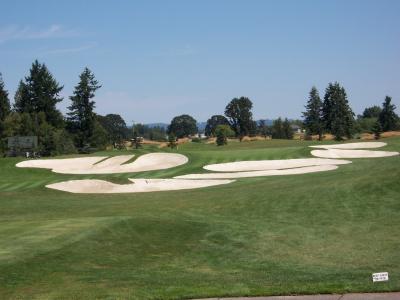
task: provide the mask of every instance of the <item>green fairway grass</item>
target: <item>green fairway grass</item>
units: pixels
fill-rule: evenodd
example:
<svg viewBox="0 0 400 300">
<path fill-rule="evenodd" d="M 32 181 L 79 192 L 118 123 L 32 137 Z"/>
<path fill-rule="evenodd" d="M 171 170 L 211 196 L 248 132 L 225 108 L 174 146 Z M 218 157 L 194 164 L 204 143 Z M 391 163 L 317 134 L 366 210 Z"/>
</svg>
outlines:
<svg viewBox="0 0 400 300">
<path fill-rule="evenodd" d="M 400 156 L 368 159 L 351 159 L 353 164 L 343 165 L 333 171 L 300 175 L 246 178 L 230 184 L 200 189 L 164 192 L 100 195 L 74 194 L 47 189 L 44 185 L 66 180 L 96 178 L 126 184 L 128 178 L 171 178 L 178 175 L 206 172 L 202 167 L 207 164 L 244 160 L 279 159 L 311 157 L 308 146 L 319 142 L 275 140 L 247 142 L 233 142 L 223 147 L 201 143 L 191 143 L 179 146 L 179 150 L 159 149 L 153 146 L 131 151 L 98 152 L 92 155 L 141 154 L 158 151 L 178 152 L 188 156 L 190 162 L 176 168 L 132 174 L 86 175 L 57 174 L 45 169 L 16 168 L 15 164 L 22 158 L 0 158 L 0 299 L 182 299 L 206 297 L 389 291 L 400 291 Z M 381 150 L 400 151 L 400 138 L 389 138 L 382 140 L 389 144 Z M 389 282 L 372 283 L 371 273 L 389 271 Z"/>
</svg>

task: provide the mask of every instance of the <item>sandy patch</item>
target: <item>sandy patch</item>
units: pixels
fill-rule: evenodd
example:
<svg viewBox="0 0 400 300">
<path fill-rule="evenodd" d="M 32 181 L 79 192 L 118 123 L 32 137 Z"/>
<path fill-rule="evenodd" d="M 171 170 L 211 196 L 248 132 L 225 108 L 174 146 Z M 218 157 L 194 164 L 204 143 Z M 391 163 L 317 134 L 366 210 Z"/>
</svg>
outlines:
<svg viewBox="0 0 400 300">
<path fill-rule="evenodd" d="M 383 142 L 360 142 L 358 143 L 349 143 L 339 144 L 325 145 L 321 145 L 309 146 L 312 148 L 333 149 L 367 149 L 378 148 L 386 146 L 387 144 Z"/>
<path fill-rule="evenodd" d="M 322 165 L 320 166 L 314 166 L 295 168 L 288 169 L 256 171 L 242 172 L 218 173 L 193 174 L 184 175 L 175 177 L 173 178 L 182 179 L 230 179 L 243 178 L 256 177 L 273 176 L 292 175 L 312 173 L 326 171 L 334 170 L 339 167 L 335 165 Z"/>
<path fill-rule="evenodd" d="M 38 168 L 57 169 L 61 169 L 65 167 L 70 167 L 77 166 L 84 169 L 91 167 L 98 162 L 107 158 L 106 156 L 99 156 L 95 157 L 82 157 L 78 158 L 58 159 L 31 160 L 22 161 L 16 164 L 17 167 L 26 168 Z"/>
<path fill-rule="evenodd" d="M 141 156 L 131 163 L 123 164 L 134 157 L 134 155 L 124 155 L 116 156 L 106 159 L 108 157 L 87 157 L 83 158 L 61 159 L 37 160 L 30 160 L 18 163 L 17 167 L 47 168 L 52 170 L 53 172 L 67 174 L 103 174 L 122 173 L 141 172 L 146 171 L 166 169 L 178 166 L 188 162 L 188 158 L 184 155 L 173 153 L 149 153 Z"/>
<path fill-rule="evenodd" d="M 168 191 L 177 190 L 194 189 L 225 184 L 233 182 L 233 180 L 192 180 L 170 179 L 129 179 L 134 183 L 130 184 L 117 184 L 102 180 L 89 179 L 87 180 L 74 180 L 51 184 L 50 184 L 45 187 L 49 188 L 74 193 L 96 193 L 94 194 L 102 193 L 138 193 L 145 192 Z"/>
<path fill-rule="evenodd" d="M 221 172 L 237 172 L 250 171 L 273 170 L 284 169 L 304 167 L 312 166 L 331 165 L 338 165 L 351 163 L 350 161 L 340 160 L 327 159 L 315 158 L 307 158 L 303 159 L 296 159 L 274 160 L 248 161 L 242 161 L 226 163 L 214 164 L 204 166 L 203 168 L 207 170 Z"/>
<path fill-rule="evenodd" d="M 387 157 L 399 155 L 399 152 L 380 151 L 360 150 L 351 150 L 339 149 L 335 149 L 331 148 L 333 149 L 319 150 L 312 150 L 311 153 L 314 156 L 324 158 L 340 159 L 341 158 L 370 158 Z"/>
<path fill-rule="evenodd" d="M 381 137 L 385 138 L 388 137 L 400 136 L 400 131 L 390 131 L 386 132 L 383 132 L 381 135 Z"/>
</svg>

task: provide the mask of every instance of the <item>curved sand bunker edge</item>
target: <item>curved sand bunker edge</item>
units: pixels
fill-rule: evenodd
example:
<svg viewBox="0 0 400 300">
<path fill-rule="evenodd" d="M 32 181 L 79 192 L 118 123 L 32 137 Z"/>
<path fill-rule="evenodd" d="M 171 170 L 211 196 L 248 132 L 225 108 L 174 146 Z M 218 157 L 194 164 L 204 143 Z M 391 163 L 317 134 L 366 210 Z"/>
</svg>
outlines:
<svg viewBox="0 0 400 300">
<path fill-rule="evenodd" d="M 73 193 L 92 193 L 96 194 L 117 193 L 138 193 L 147 192 L 168 191 L 181 190 L 194 189 L 232 183 L 235 180 L 198 180 L 164 179 L 129 179 L 133 184 L 116 184 L 104 180 L 92 179 L 86 179 L 84 180 L 72 180 L 46 185 L 47 188 Z"/>
<path fill-rule="evenodd" d="M 217 173 L 188 174 L 174 177 L 174 178 L 179 179 L 197 179 L 201 180 L 208 179 L 234 179 L 256 177 L 279 176 L 292 175 L 305 174 L 319 172 L 329 171 L 337 169 L 339 167 L 336 165 L 321 165 L 319 166 L 311 166 L 295 168 L 285 169 L 267 170 L 255 171 L 239 172 Z"/>
<path fill-rule="evenodd" d="M 383 147 L 387 145 L 387 143 L 383 142 L 358 142 L 354 143 L 348 143 L 336 144 L 322 145 L 318 145 L 308 146 L 312 148 L 332 149 L 370 149 Z"/>
<path fill-rule="evenodd" d="M 311 150 L 311 154 L 316 157 L 334 159 L 360 158 L 373 158 L 388 157 L 395 156 L 399 155 L 399 152 L 382 151 L 360 150 L 332 149 L 318 150 Z"/>
<path fill-rule="evenodd" d="M 104 174 L 127 173 L 131 173 L 158 170 L 173 168 L 187 163 L 190 160 L 184 155 L 176 153 L 157 152 L 153 153 L 144 154 L 136 158 L 133 162 L 127 163 L 126 162 L 132 159 L 135 155 L 122 155 L 107 157 L 103 156 L 95 157 L 82 157 L 76 158 L 54 159 L 28 160 L 20 162 L 16 164 L 17 167 L 38 168 L 42 168 L 51 169 L 52 172 L 64 174 Z"/>
<path fill-rule="evenodd" d="M 240 172 L 257 171 L 276 170 L 297 168 L 306 167 L 328 165 L 337 165 L 348 164 L 352 162 L 347 160 L 343 160 L 320 158 L 305 158 L 303 159 L 294 159 L 272 160 L 246 161 L 241 161 L 207 165 L 202 168 L 210 171 L 219 172 Z"/>
</svg>

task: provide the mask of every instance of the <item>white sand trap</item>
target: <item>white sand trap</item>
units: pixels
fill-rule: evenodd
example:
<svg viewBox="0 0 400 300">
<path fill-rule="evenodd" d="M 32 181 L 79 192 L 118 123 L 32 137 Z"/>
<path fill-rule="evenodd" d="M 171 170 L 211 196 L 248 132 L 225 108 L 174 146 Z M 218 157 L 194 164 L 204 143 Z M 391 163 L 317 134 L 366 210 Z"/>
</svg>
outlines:
<svg viewBox="0 0 400 300">
<path fill-rule="evenodd" d="M 296 159 L 274 160 L 248 161 L 242 161 L 226 163 L 214 164 L 204 166 L 203 168 L 207 170 L 221 172 L 237 172 L 258 171 L 273 170 L 295 168 L 306 167 L 311 166 L 334 165 L 338 165 L 351 163 L 351 161 L 329 159 L 313 158 L 306 158 L 304 159 Z"/>
<path fill-rule="evenodd" d="M 355 150 L 333 149 L 327 149 L 325 150 L 312 150 L 311 153 L 314 156 L 324 158 L 338 159 L 343 158 L 370 158 L 387 157 L 399 155 L 399 152 L 380 151 L 360 150 Z"/>
<path fill-rule="evenodd" d="M 89 180 L 74 180 L 51 184 L 50 184 L 45 187 L 49 188 L 74 193 L 93 193 L 97 194 L 110 193 L 137 193 L 146 192 L 167 191 L 191 189 L 194 189 L 219 185 L 231 183 L 234 180 L 192 180 L 170 179 L 128 179 L 134 183 L 130 184 L 116 184 L 102 180 L 87 179 Z"/>
<path fill-rule="evenodd" d="M 106 159 L 108 157 L 89 157 L 65 159 L 34 160 L 30 160 L 18 163 L 16 167 L 48 168 L 57 173 L 72 174 L 105 174 L 120 173 L 141 172 L 146 171 L 166 169 L 178 166 L 188 162 L 188 158 L 182 154 L 168 153 L 149 153 L 141 156 L 131 163 L 123 164 L 133 158 L 135 155 L 126 155 L 116 156 Z"/>
<path fill-rule="evenodd" d="M 173 177 L 179 179 L 231 179 L 240 178 L 257 177 L 272 176 L 293 175 L 310 173 L 326 171 L 334 170 L 339 167 L 335 165 L 321 165 L 319 166 L 313 166 L 296 168 L 275 170 L 254 171 L 244 172 L 219 173 L 192 174 L 185 175 Z"/>
<path fill-rule="evenodd" d="M 319 145 L 309 146 L 313 148 L 333 149 L 367 149 L 378 148 L 386 146 L 387 144 L 383 142 L 361 142 L 357 143 L 347 143 L 341 144 L 323 145 Z"/>
<path fill-rule="evenodd" d="M 57 159 L 31 160 L 22 161 L 16 164 L 17 167 L 26 168 L 39 168 L 56 169 L 60 169 L 68 167 L 70 168 L 75 167 L 83 169 L 90 168 L 96 163 L 102 160 L 108 158 L 104 156 L 99 156 L 97 157 L 83 157 L 79 158 Z"/>
</svg>

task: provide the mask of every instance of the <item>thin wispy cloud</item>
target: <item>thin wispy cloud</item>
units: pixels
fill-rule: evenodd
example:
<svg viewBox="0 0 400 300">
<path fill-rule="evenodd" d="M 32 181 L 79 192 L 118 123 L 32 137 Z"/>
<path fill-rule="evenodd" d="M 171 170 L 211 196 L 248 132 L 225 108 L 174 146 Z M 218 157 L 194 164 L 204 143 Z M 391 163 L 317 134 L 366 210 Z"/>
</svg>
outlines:
<svg viewBox="0 0 400 300">
<path fill-rule="evenodd" d="M 11 25 L 1 28 L 0 29 L 0 44 L 8 41 L 17 40 L 46 39 L 59 38 L 74 37 L 80 35 L 76 30 L 69 29 L 57 24 L 53 24 L 46 28 L 39 29 L 28 26 L 21 26 Z"/>
<path fill-rule="evenodd" d="M 97 46 L 97 43 L 90 43 L 77 47 L 69 47 L 56 49 L 52 49 L 44 51 L 41 54 L 40 52 L 40 56 L 50 55 L 67 54 L 77 53 L 92 49 L 93 48 Z"/>
</svg>

